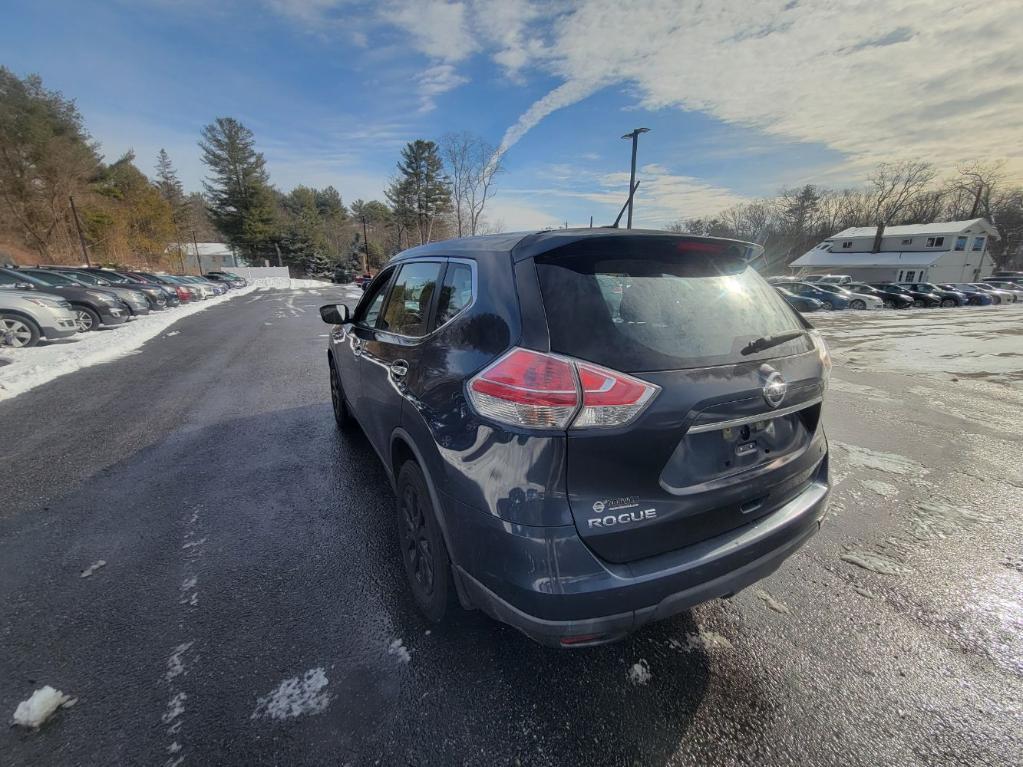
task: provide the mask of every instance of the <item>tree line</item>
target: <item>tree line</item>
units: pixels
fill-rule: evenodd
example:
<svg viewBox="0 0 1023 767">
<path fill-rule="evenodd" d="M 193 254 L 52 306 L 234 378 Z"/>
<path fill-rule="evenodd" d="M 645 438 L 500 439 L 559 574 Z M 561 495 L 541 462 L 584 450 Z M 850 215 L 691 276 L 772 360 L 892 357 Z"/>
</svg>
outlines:
<svg viewBox="0 0 1023 767">
<path fill-rule="evenodd" d="M 1023 243 L 1023 186 L 1008 183 L 1001 164 L 974 162 L 957 166 L 952 174 L 942 180 L 933 164 L 917 161 L 881 163 L 862 187 L 837 190 L 813 184 L 781 190 L 778 195 L 732 206 L 713 216 L 682 219 L 670 225 L 669 230 L 712 236 L 731 237 L 759 243 L 765 247 L 766 257 L 763 269 L 766 273 L 783 273 L 787 265 L 825 239 L 849 227 L 860 226 L 884 227 L 903 224 L 987 218 L 998 230 L 1001 238 L 989 240 L 989 252 L 997 266 L 1007 268 L 1018 264 Z"/>
<path fill-rule="evenodd" d="M 132 151 L 110 163 L 104 162 L 73 101 L 44 86 L 39 76 L 20 77 L 0 66 L 0 255 L 17 262 L 79 263 L 87 257 L 93 262 L 183 270 L 191 241 L 226 241 L 238 256 L 252 264 L 288 265 L 301 274 L 326 275 L 339 266 L 355 271 L 380 267 L 392 253 L 415 244 L 500 229 L 500 222 L 487 222 L 483 213 L 494 192 L 494 179 L 503 168 L 494 146 L 470 133 L 447 134 L 438 142 L 418 138 L 404 146 L 383 201 L 358 199 L 347 205 L 333 185 L 321 189 L 300 185 L 285 193 L 273 185 L 252 131 L 232 117 L 219 117 L 202 129 L 197 145 L 207 171 L 202 192 L 187 193 L 166 150 L 156 156 L 152 181 L 141 169 Z"/>
</svg>

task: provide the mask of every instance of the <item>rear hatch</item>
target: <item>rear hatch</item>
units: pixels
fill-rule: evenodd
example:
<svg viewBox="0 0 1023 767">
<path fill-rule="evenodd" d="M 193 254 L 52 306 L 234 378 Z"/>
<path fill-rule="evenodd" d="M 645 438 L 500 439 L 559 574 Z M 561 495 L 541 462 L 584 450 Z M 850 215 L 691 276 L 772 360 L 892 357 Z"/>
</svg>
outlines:
<svg viewBox="0 0 1023 767">
<path fill-rule="evenodd" d="M 589 238 L 535 258 L 553 352 L 592 362 L 656 385 L 660 389 L 642 412 L 624 427 L 568 429 L 567 485 L 573 517 L 580 536 L 603 559 L 620 564 L 684 547 L 753 522 L 791 499 L 810 483 L 826 449 L 819 426 L 824 370 L 821 353 L 806 324 L 743 259 L 745 244 L 687 238 L 638 236 L 634 238 Z M 755 341 L 787 334 L 790 340 L 774 344 Z"/>
</svg>

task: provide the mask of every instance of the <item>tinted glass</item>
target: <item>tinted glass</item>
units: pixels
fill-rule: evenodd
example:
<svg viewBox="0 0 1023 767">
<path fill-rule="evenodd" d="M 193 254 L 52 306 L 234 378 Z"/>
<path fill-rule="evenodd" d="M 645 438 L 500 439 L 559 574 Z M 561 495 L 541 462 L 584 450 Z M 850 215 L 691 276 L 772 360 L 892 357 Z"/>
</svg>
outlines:
<svg viewBox="0 0 1023 767">
<path fill-rule="evenodd" d="M 386 275 L 377 286 L 365 296 L 363 300 L 357 308 L 355 317 L 355 321 L 372 327 L 376 325 L 383 303 L 390 280 Z"/>
<path fill-rule="evenodd" d="M 37 280 L 51 286 L 76 286 L 73 281 L 61 275 L 52 272 L 40 271 L 31 271 L 27 273 Z"/>
<path fill-rule="evenodd" d="M 805 329 L 780 295 L 742 260 L 702 255 L 637 255 L 632 257 L 554 256 L 537 259 L 537 269 L 550 332 L 552 350 L 628 372 L 679 369 L 782 356 L 811 350 L 811 341 L 801 337 L 756 354 L 741 356 L 740 350 L 759 337 Z"/>
<path fill-rule="evenodd" d="M 419 337 L 428 333 L 429 313 L 440 275 L 442 264 L 438 262 L 416 262 L 403 265 L 395 280 L 378 325 L 380 329 L 407 336 Z"/>
<path fill-rule="evenodd" d="M 454 317 L 472 301 L 472 271 L 468 265 L 456 263 L 449 263 L 439 298 L 436 324 L 438 327 Z"/>
</svg>

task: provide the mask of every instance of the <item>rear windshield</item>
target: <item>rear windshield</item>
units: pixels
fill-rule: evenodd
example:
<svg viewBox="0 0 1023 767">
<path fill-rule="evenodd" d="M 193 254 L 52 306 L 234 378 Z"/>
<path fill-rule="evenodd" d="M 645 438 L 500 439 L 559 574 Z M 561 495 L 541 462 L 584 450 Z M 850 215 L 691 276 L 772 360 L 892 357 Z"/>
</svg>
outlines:
<svg viewBox="0 0 1023 767">
<path fill-rule="evenodd" d="M 551 255 L 535 259 L 549 327 L 552 350 L 627 372 L 681 369 L 781 357 L 813 349 L 806 336 L 754 354 L 743 355 L 739 352 L 756 338 L 805 329 L 804 325 L 778 292 L 741 260 L 690 253 L 664 256 Z"/>
</svg>

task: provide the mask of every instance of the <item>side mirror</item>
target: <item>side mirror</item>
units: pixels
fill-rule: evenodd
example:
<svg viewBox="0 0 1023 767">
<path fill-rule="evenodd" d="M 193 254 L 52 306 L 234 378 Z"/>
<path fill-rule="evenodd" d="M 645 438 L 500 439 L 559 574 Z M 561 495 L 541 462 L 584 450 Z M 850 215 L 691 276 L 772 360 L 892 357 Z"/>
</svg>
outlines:
<svg viewBox="0 0 1023 767">
<path fill-rule="evenodd" d="M 319 311 L 322 320 L 326 323 L 332 325 L 339 325 L 349 322 L 350 318 L 350 314 L 347 306 L 343 304 L 329 304 L 320 307 Z"/>
</svg>

